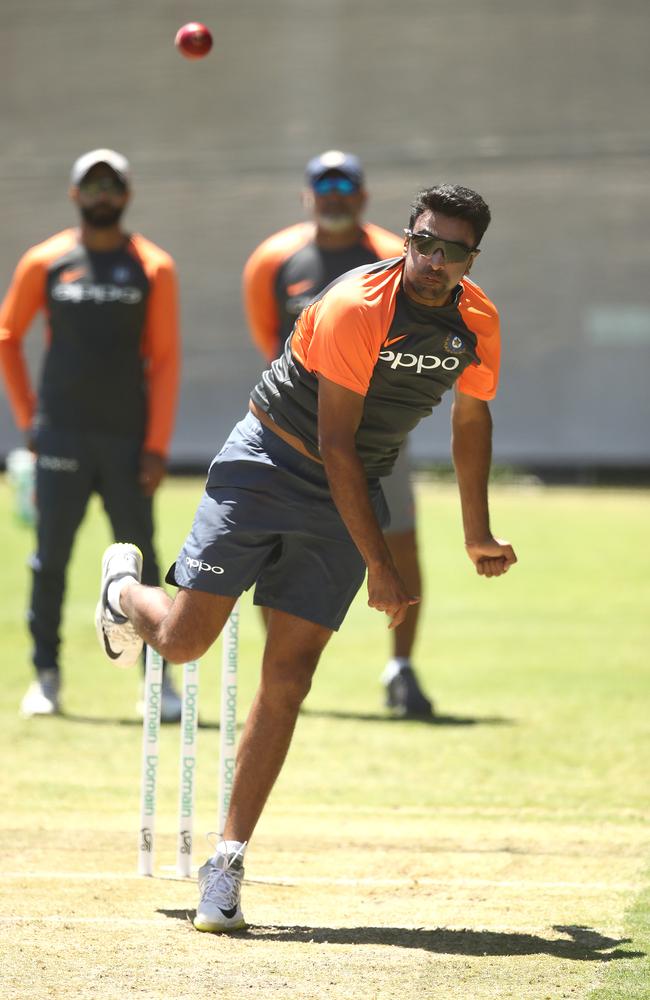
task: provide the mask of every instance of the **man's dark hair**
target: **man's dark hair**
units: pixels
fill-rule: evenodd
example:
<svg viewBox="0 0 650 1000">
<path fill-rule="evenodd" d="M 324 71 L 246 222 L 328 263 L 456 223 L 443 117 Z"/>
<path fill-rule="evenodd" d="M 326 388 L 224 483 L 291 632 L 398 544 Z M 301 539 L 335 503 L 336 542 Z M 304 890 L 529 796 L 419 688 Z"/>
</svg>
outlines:
<svg viewBox="0 0 650 1000">
<path fill-rule="evenodd" d="M 408 228 L 412 229 L 418 217 L 426 210 L 431 210 L 453 218 L 459 218 L 471 223 L 477 248 L 492 218 L 489 207 L 480 195 L 471 189 L 458 185 L 440 184 L 418 191 L 412 203 Z"/>
</svg>

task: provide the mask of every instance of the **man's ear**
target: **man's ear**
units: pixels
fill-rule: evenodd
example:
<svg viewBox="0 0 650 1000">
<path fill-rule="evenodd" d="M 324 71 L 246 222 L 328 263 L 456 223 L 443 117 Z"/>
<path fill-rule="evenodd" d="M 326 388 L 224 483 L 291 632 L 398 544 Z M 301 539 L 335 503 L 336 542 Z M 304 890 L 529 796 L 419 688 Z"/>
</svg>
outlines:
<svg viewBox="0 0 650 1000">
<path fill-rule="evenodd" d="M 472 268 L 474 262 L 476 258 L 480 253 L 481 251 L 478 249 L 471 252 L 464 274 L 469 274 Z"/>
<path fill-rule="evenodd" d="M 68 195 L 69 199 L 73 204 L 78 205 L 79 201 L 79 190 L 78 186 L 71 185 L 68 190 Z"/>
<path fill-rule="evenodd" d="M 311 189 L 305 187 L 301 194 L 302 207 L 306 214 L 313 215 L 314 209 L 314 201 L 315 203 L 314 195 Z"/>
</svg>

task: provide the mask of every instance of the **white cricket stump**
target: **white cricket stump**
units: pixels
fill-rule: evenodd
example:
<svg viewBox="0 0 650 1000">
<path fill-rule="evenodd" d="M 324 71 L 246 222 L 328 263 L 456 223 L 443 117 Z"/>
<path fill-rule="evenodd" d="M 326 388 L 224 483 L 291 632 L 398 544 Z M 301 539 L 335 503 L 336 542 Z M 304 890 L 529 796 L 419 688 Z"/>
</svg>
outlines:
<svg viewBox="0 0 650 1000">
<path fill-rule="evenodd" d="M 159 743 L 161 711 L 163 659 L 152 647 L 148 646 L 146 650 L 146 663 L 144 689 L 144 709 L 140 801 L 140 821 L 138 847 L 138 875 L 153 876 L 154 843 L 157 783 L 159 764 Z"/>
<path fill-rule="evenodd" d="M 219 802 L 218 823 L 218 836 L 223 837 L 234 781 L 237 736 L 236 725 L 239 622 L 239 601 L 237 601 L 229 617 L 222 634 L 221 695 L 220 730 Z"/>
<path fill-rule="evenodd" d="M 190 661 L 183 665 L 182 710 L 180 729 L 180 765 L 176 871 L 179 876 L 190 877 L 192 872 L 194 809 L 197 757 L 199 670 L 199 661 Z"/>
</svg>

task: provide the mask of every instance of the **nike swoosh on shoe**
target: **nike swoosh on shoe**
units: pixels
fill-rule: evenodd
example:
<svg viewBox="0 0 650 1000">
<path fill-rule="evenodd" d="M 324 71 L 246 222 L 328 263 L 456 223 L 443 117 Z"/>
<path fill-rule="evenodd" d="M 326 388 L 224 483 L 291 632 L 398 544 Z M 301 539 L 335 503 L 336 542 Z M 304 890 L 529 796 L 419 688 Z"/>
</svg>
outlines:
<svg viewBox="0 0 650 1000">
<path fill-rule="evenodd" d="M 109 642 L 105 633 L 102 630 L 103 639 L 104 643 L 105 651 L 107 655 L 110 659 L 115 660 L 119 659 L 121 653 L 114 652 L 110 646 Z"/>
</svg>

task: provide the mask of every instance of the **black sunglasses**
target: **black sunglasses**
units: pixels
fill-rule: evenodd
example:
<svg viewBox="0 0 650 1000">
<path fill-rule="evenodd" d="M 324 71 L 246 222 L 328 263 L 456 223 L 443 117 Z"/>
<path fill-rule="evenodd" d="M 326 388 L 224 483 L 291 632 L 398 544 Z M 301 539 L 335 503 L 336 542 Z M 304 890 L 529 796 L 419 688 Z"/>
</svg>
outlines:
<svg viewBox="0 0 650 1000">
<path fill-rule="evenodd" d="M 458 263 L 466 261 L 471 254 L 477 254 L 481 251 L 474 247 L 468 247 L 464 244 L 443 239 L 435 235 L 427 233 L 415 233 L 409 229 L 404 230 L 420 256 L 432 256 L 436 251 L 441 250 L 445 261 L 451 263 Z"/>
<path fill-rule="evenodd" d="M 105 193 L 113 195 L 123 195 L 127 189 L 125 184 L 117 177 L 104 176 L 96 180 L 84 181 L 79 184 L 79 190 L 85 195 L 91 197 L 96 197 L 101 193 Z"/>
</svg>

